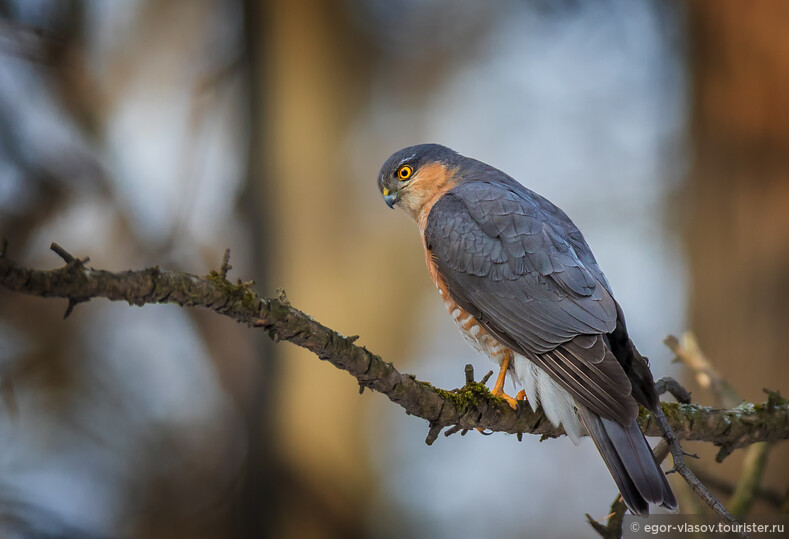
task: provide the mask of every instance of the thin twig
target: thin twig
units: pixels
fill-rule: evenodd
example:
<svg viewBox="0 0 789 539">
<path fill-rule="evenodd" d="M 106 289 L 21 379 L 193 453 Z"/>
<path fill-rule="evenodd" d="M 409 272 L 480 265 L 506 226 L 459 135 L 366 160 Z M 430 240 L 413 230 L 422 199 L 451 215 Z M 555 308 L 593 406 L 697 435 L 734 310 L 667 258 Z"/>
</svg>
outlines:
<svg viewBox="0 0 789 539">
<path fill-rule="evenodd" d="M 474 383 L 475 379 L 474 374 L 474 370 L 473 365 L 469 364 L 467 364 L 464 369 L 465 377 L 465 381 L 466 385 L 468 385 Z"/>
<path fill-rule="evenodd" d="M 222 263 L 220 269 L 220 274 L 224 279 L 228 279 L 227 278 L 228 273 L 232 267 L 229 262 L 230 256 L 230 249 L 226 248 L 223 256 Z"/>
<path fill-rule="evenodd" d="M 684 363 L 693 370 L 696 380 L 701 387 L 711 391 L 719 407 L 732 408 L 743 402 L 737 392 L 720 374 L 702 352 L 693 333 L 688 332 L 683 335 L 681 340 L 670 334 L 664 341 L 665 345 L 674 352 L 680 362 Z"/>
<path fill-rule="evenodd" d="M 678 472 L 698 496 L 716 513 L 729 523 L 735 525 L 739 524 L 720 501 L 701 483 L 689 467 L 685 464 L 684 459 L 685 453 L 680 446 L 678 440 L 674 434 L 664 414 L 660 409 L 655 418 L 664 431 L 664 435 L 673 460 L 673 471 Z M 741 536 L 746 538 L 751 536 L 743 532 Z"/>
<path fill-rule="evenodd" d="M 50 249 L 57 254 L 68 264 L 72 263 L 76 261 L 75 257 L 58 244 L 53 241 L 50 246 Z"/>
<path fill-rule="evenodd" d="M 674 378 L 666 376 L 659 379 L 655 382 L 655 388 L 658 395 L 664 394 L 666 392 L 670 393 L 679 403 L 688 404 L 691 402 L 691 393 L 676 380 Z"/>
</svg>

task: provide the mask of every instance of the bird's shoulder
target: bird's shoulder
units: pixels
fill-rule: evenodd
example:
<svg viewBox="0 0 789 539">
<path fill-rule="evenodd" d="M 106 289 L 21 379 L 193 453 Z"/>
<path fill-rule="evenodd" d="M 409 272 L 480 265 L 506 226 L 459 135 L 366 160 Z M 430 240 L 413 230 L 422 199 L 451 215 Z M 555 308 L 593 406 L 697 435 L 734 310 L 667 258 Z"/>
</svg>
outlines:
<svg viewBox="0 0 789 539">
<path fill-rule="evenodd" d="M 438 200 L 431 209 L 424 231 L 425 246 L 432 248 L 437 257 L 454 270 L 488 277 L 494 280 L 513 279 L 526 275 L 550 277 L 560 289 L 581 297 L 592 295 L 599 284 L 610 292 L 610 287 L 581 232 L 564 212 L 545 198 L 504 175 L 500 178 L 460 183 Z"/>
</svg>

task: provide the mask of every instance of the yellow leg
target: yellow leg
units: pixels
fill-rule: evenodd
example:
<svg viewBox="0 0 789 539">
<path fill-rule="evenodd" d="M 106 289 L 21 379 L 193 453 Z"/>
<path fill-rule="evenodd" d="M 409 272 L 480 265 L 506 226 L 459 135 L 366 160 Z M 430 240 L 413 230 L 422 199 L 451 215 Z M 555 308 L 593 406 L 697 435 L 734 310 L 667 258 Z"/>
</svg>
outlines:
<svg viewBox="0 0 789 539">
<path fill-rule="evenodd" d="M 507 402 L 513 409 L 517 410 L 517 400 L 508 395 L 504 391 L 504 384 L 506 377 L 507 371 L 510 365 L 511 357 L 511 353 L 507 352 L 504 359 L 501 364 L 499 373 L 495 384 L 491 392 L 494 396 L 501 398 Z M 522 393 L 525 398 L 525 394 L 522 390 L 518 395 L 519 399 Z"/>
</svg>

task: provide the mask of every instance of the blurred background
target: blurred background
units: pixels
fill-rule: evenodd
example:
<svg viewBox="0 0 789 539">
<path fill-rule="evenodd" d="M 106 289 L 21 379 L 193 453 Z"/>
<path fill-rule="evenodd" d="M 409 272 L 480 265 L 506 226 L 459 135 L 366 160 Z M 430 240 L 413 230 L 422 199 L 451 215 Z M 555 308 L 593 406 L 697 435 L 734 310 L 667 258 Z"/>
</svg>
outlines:
<svg viewBox="0 0 789 539">
<path fill-rule="evenodd" d="M 690 378 L 661 343 L 667 334 L 693 329 L 707 355 L 746 400 L 764 402 L 763 387 L 789 392 L 785 339 L 789 304 L 789 2 L 614 0 L 577 1 L 367 0 L 1 0 L 0 7 L 0 234 L 9 239 L 9 257 L 27 265 L 49 269 L 62 263 L 47 247 L 54 240 L 99 269 L 121 270 L 154 266 L 202 274 L 219 267 L 224 248 L 232 248 L 230 279 L 254 280 L 264 296 L 283 286 L 294 305 L 419 377 L 446 388 L 460 387 L 466 362 L 482 374 L 493 366 L 465 344 L 432 288 L 414 223 L 385 207 L 374 180 L 387 155 L 412 143 L 439 142 L 501 168 L 563 208 L 583 230 L 627 315 L 631 334 L 656 374 Z M 98 300 L 82 305 L 64 322 L 65 303 L 0 291 L 0 533 L 1 537 L 292 538 L 594 537 L 583 515 L 605 518 L 617 491 L 592 444 L 472 433 L 424 444 L 428 426 L 375 393 L 360 394 L 353 378 L 290 344 L 279 344 L 213 313 L 168 306 L 135 307 Z M 704 456 L 696 467 L 732 483 L 739 476 L 742 450 L 716 465 L 714 447 L 689 445 Z M 789 484 L 789 454 L 785 443 L 771 452 L 764 485 L 784 495 Z M 705 510 L 672 476 L 686 513 Z M 696 388 L 693 400 L 711 404 L 710 395 Z M 777 511 L 760 503 L 755 512 Z"/>
</svg>

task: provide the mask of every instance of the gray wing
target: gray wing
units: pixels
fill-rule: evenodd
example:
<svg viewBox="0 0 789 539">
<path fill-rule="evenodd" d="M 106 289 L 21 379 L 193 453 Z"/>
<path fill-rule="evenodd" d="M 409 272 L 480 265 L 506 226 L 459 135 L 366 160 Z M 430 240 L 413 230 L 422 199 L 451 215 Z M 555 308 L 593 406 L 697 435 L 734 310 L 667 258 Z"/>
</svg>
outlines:
<svg viewBox="0 0 789 539">
<path fill-rule="evenodd" d="M 563 212 L 541 197 L 524 188 L 514 189 L 505 183 L 490 181 L 460 184 L 438 200 L 430 211 L 425 231 L 426 243 L 453 299 L 505 344 L 539 365 L 582 404 L 600 416 L 627 424 L 637 413 L 637 405 L 631 394 L 631 384 L 623 369 L 606 345 L 603 335 L 613 331 L 617 322 L 617 309 L 604 277 L 579 231 Z"/>
</svg>

